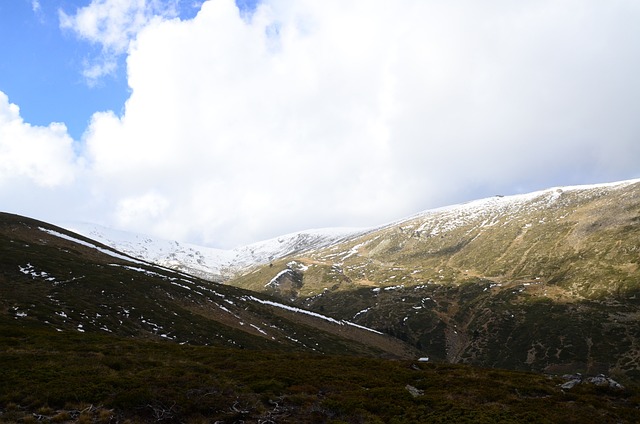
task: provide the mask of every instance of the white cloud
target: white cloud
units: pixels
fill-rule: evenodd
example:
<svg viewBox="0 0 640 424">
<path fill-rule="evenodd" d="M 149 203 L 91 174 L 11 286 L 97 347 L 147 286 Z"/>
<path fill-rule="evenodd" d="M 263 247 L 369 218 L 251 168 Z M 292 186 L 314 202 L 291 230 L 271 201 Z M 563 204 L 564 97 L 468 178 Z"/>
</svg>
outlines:
<svg viewBox="0 0 640 424">
<path fill-rule="evenodd" d="M 77 36 L 94 44 L 101 46 L 103 54 L 86 63 L 83 74 L 90 83 L 94 83 L 103 76 L 113 74 L 117 67 L 117 57 L 127 51 L 129 44 L 141 29 L 148 25 L 151 20 L 163 17 L 176 17 L 176 1 L 156 0 L 92 0 L 90 4 L 77 9 L 75 14 L 67 14 L 62 8 L 58 12 L 61 28 L 73 31 Z"/>
<path fill-rule="evenodd" d="M 169 202 L 162 196 L 152 192 L 139 196 L 120 199 L 116 207 L 116 211 L 117 223 L 121 226 L 143 225 L 146 221 L 158 218 L 164 211 L 167 207 Z"/>
<path fill-rule="evenodd" d="M 84 178 L 85 172 L 82 158 L 76 155 L 73 142 L 63 123 L 52 123 L 47 126 L 35 126 L 23 121 L 18 105 L 10 103 L 6 94 L 0 91 L 0 204 L 3 212 L 11 212 L 49 221 L 58 222 L 68 219 L 100 219 L 94 207 L 89 208 L 90 190 Z"/>
<path fill-rule="evenodd" d="M 483 196 L 567 184 L 638 177 L 640 161 L 640 44 L 640 8 L 636 1 L 537 1 L 445 2 L 420 0 L 355 2 L 302 0 L 264 0 L 252 16 L 241 16 L 232 0 L 208 0 L 193 20 L 170 19 L 146 2 L 94 1 L 62 24 L 109 51 L 127 54 L 128 78 L 132 92 L 121 117 L 111 112 L 96 112 L 83 138 L 82 158 L 88 162 L 82 204 L 104 223 L 170 238 L 230 246 L 305 228 L 341 225 L 374 225 L 425 209 Z"/>
<path fill-rule="evenodd" d="M 65 125 L 60 123 L 53 123 L 46 127 L 34 126 L 24 122 L 17 105 L 9 103 L 8 97 L 0 91 L 0 186 L 15 184 L 20 180 L 26 180 L 38 186 L 45 187 L 53 187 L 71 184 L 75 178 L 78 167 L 73 150 L 73 141 L 68 135 Z"/>
<path fill-rule="evenodd" d="M 112 55 L 103 55 L 102 57 L 84 61 L 82 73 L 89 86 L 93 87 L 97 85 L 100 79 L 108 75 L 115 75 L 118 68 L 117 57 Z"/>
<path fill-rule="evenodd" d="M 389 90 L 384 69 L 374 70 L 367 66 L 380 54 L 374 43 L 367 45 L 364 41 L 369 35 L 384 43 L 384 34 L 374 34 L 372 28 L 345 47 L 346 39 L 334 38 L 320 51 L 315 47 L 332 29 L 325 26 L 320 34 L 300 35 L 305 29 L 296 22 L 297 15 L 280 24 L 280 39 L 269 39 L 267 28 L 273 24 L 273 12 L 265 8 L 259 10 L 250 24 L 241 19 L 232 1 L 205 3 L 196 20 L 156 22 L 141 32 L 129 55 L 129 82 L 133 92 L 122 119 L 110 114 L 96 115 L 87 137 L 87 146 L 96 169 L 105 183 L 105 190 L 115 186 L 127 194 L 158 187 L 173 203 L 159 219 L 173 222 L 172 227 L 185 227 L 178 213 L 189 213 L 183 205 L 193 205 L 188 232 L 191 237 L 198 235 L 210 241 L 232 243 L 231 237 L 247 241 L 289 228 L 290 223 L 305 215 L 310 224 L 327 225 L 342 217 L 352 225 L 357 223 L 355 217 L 370 214 L 370 210 L 397 210 L 392 204 L 398 190 L 391 186 L 385 166 L 389 143 L 385 136 L 385 109 L 376 86 Z M 340 31 L 347 31 L 351 24 L 345 20 Z M 343 57 L 333 59 L 338 50 Z"/>
<path fill-rule="evenodd" d="M 104 47 L 104 49 L 118 54 L 125 53 L 131 40 L 136 36 L 137 32 L 144 28 L 155 16 L 169 16 L 175 14 L 175 2 L 165 2 L 149 0 L 92 0 L 89 5 L 79 8 L 74 15 L 68 15 L 64 10 L 60 9 L 59 14 L 61 28 L 72 30 L 81 38 Z"/>
<path fill-rule="evenodd" d="M 639 69 L 638 27 L 632 23 L 640 13 L 632 3 L 602 6 L 597 2 L 493 2 L 492 7 L 474 2 L 445 3 L 424 1 L 347 3 L 339 1 L 264 1 L 252 17 L 243 19 L 231 0 L 206 1 L 195 20 L 150 20 L 131 46 L 128 58 L 129 83 L 133 91 L 123 116 L 96 114 L 87 136 L 87 148 L 102 189 L 118 198 L 140 197 L 153 190 L 166 200 L 147 225 L 148 229 L 227 245 L 303 228 L 327 225 L 369 225 L 469 196 L 476 190 L 508 190 L 513 180 L 533 188 L 550 184 L 630 176 L 636 171 L 639 151 L 637 115 L 640 86 L 633 76 Z M 120 203 L 119 216 L 128 209 Z"/>
</svg>

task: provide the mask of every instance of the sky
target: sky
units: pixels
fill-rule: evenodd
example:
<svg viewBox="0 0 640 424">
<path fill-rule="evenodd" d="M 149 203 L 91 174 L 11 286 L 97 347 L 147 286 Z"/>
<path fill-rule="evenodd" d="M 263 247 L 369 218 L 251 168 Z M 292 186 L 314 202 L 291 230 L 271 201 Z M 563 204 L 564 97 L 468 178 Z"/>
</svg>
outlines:
<svg viewBox="0 0 640 424">
<path fill-rule="evenodd" d="M 376 226 L 434 208 L 496 195 L 516 194 L 557 186 L 609 182 L 640 177 L 640 4 L 637 0 L 484 0 L 351 0 L 16 0 L 0 2 L 0 210 L 57 223 L 80 221 L 213 247 L 228 248 L 310 228 Z"/>
</svg>

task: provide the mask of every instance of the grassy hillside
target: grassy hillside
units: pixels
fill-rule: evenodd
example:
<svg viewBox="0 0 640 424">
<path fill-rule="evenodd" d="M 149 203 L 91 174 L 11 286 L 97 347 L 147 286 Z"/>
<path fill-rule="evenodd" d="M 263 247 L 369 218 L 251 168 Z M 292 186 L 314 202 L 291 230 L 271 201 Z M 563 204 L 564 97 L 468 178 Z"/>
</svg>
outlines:
<svg viewBox="0 0 640 424">
<path fill-rule="evenodd" d="M 303 350 L 315 352 L 400 357 L 414 356 L 412 350 L 398 340 L 345 323 L 305 314 L 273 301 L 267 297 L 232 287 L 213 283 L 128 258 L 92 241 L 46 224 L 21 217 L 0 214 L 0 317 L 44 324 L 61 332 L 98 332 L 127 337 L 162 339 L 180 343 L 260 349 Z"/>
<path fill-rule="evenodd" d="M 259 268 L 230 283 L 291 300 L 317 311 L 372 327 L 403 339 L 431 357 L 443 360 L 517 369 L 556 371 L 606 372 L 632 379 L 640 379 L 640 328 L 636 325 L 640 310 L 640 182 L 629 182 L 616 185 L 554 189 L 522 196 L 496 197 L 459 206 L 428 212 L 333 247 L 274 262 L 272 267 Z"/>
<path fill-rule="evenodd" d="M 360 357 L 218 347 L 181 345 L 175 343 L 119 337 L 103 333 L 60 332 L 39 323 L 15 320 L 6 316 L 0 320 L 0 366 L 4 372 L 0 384 L 0 422 L 54 422 L 109 423 L 113 422 L 264 423 L 422 423 L 427 422 L 486 423 L 576 423 L 580 422 L 629 423 L 637 422 L 640 400 L 636 391 L 581 384 L 569 390 L 558 387 L 565 381 L 536 374 L 475 368 L 459 365 L 431 364 Z"/>
<path fill-rule="evenodd" d="M 104 423 L 123 422 L 321 423 L 522 422 L 637 422 L 640 400 L 633 380 L 634 362 L 620 362 L 626 388 L 582 383 L 570 389 L 560 387 L 567 379 L 539 374 L 447 364 L 445 360 L 523 369 L 515 352 L 535 341 L 534 349 L 526 352 L 532 369 L 544 363 L 554 375 L 564 371 L 554 358 L 575 360 L 579 339 L 571 335 L 590 331 L 589 358 L 624 349 L 635 353 L 636 327 L 629 324 L 635 303 L 609 297 L 573 299 L 530 294 L 546 285 L 492 280 L 468 276 L 465 280 L 386 285 L 377 277 L 401 281 L 399 265 L 375 259 L 375 248 L 366 255 L 381 271 L 365 281 L 355 280 L 352 268 L 364 252 L 350 245 L 340 261 L 334 261 L 341 247 L 287 263 L 275 263 L 247 277 L 247 281 L 260 281 L 261 289 L 284 299 L 205 281 L 130 258 L 87 239 L 48 224 L 13 215 L 0 215 L 0 422 Z M 611 368 L 594 360 L 586 365 L 590 371 Z M 551 344 L 548 332 L 559 331 L 558 347 Z M 429 364 L 415 360 L 425 353 L 432 358 Z M 388 336 L 351 323 L 382 329 Z M 317 280 L 330 285 L 318 294 Z M 314 307 L 314 314 L 292 305 Z M 604 329 L 617 336 L 617 345 Z"/>
</svg>

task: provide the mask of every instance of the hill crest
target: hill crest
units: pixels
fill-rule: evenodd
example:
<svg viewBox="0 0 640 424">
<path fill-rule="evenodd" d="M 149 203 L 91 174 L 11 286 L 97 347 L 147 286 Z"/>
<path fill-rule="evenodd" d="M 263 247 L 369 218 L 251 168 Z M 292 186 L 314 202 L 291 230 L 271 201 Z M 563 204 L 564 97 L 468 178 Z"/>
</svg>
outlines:
<svg viewBox="0 0 640 424">
<path fill-rule="evenodd" d="M 369 233 L 393 227 L 406 225 L 417 220 L 440 216 L 449 221 L 430 231 L 446 231 L 475 215 L 488 215 L 516 209 L 520 205 L 526 205 L 539 198 L 548 202 L 538 202 L 537 207 L 541 208 L 551 205 L 560 198 L 563 192 L 581 192 L 594 194 L 600 192 L 618 189 L 638 183 L 640 179 L 609 183 L 572 186 L 560 186 L 528 193 L 505 196 L 501 195 L 428 210 L 375 227 L 365 228 L 331 228 L 307 230 L 292 233 L 228 250 L 219 249 L 171 240 L 163 240 L 146 235 L 112 229 L 95 224 L 74 222 L 59 224 L 64 228 L 98 241 L 117 250 L 146 261 L 185 272 L 214 281 L 224 281 L 237 276 L 257 266 L 263 265 L 279 259 L 329 247 Z M 428 224 L 425 220 L 424 227 L 414 229 L 421 234 Z M 491 225 L 491 222 L 483 222 L 483 226 Z"/>
</svg>

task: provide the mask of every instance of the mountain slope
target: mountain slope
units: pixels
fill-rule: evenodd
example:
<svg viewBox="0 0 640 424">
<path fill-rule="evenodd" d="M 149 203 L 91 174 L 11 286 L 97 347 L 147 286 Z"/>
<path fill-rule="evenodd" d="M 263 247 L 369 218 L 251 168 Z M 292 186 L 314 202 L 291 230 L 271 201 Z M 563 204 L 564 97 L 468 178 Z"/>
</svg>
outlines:
<svg viewBox="0 0 640 424">
<path fill-rule="evenodd" d="M 329 353 L 344 353 L 398 357 L 412 355 L 411 350 L 392 338 L 353 324 L 296 308 L 263 296 L 232 287 L 209 282 L 132 258 L 91 240 L 45 223 L 13 215 L 0 214 L 0 320 L 5 323 L 46 326 L 62 332 L 95 332 L 140 338 L 162 339 L 182 343 L 266 349 L 290 349 Z"/>
<path fill-rule="evenodd" d="M 433 422 L 504 423 L 524 422 L 547 423 L 637 423 L 640 395 L 632 388 L 623 388 L 600 377 L 566 389 L 566 379 L 530 373 L 476 368 L 468 366 L 305 353 L 186 345 L 120 337 L 104 333 L 57 332 L 53 329 L 32 325 L 12 326 L 0 324 L 0 368 L 3 372 L 0 382 L 0 423 L 44 422 L 105 423 L 113 422 L 224 423 L 429 423 Z"/>
<path fill-rule="evenodd" d="M 425 212 L 377 229 L 344 233 L 326 238 L 320 229 L 313 237 L 300 233 L 239 249 L 232 255 L 218 251 L 209 256 L 222 274 L 229 265 L 227 276 L 240 275 L 228 281 L 231 285 L 271 295 L 326 317 L 303 316 L 291 307 L 275 307 L 280 315 L 294 314 L 298 322 L 310 319 L 323 324 L 345 320 L 392 335 L 433 359 L 498 367 L 555 372 L 609 373 L 640 380 L 640 329 L 634 324 L 640 316 L 639 294 L 640 234 L 640 181 L 627 181 L 613 184 L 556 188 L 525 195 L 492 198 Z M 194 271 L 195 265 L 180 265 L 185 257 L 206 258 L 199 249 L 173 243 L 183 251 L 172 266 Z M 235 323 L 236 327 L 252 328 L 253 335 L 264 338 L 260 330 Z M 275 306 L 249 299 L 258 308 Z M 249 301 L 237 294 L 236 304 Z M 36 276 L 43 270 L 23 270 Z M 12 308 L 16 317 L 26 312 Z M 257 318 L 252 324 L 264 330 Z M 233 312 L 241 318 L 243 308 Z M 134 239 L 133 248 L 142 246 Z M 151 257 L 149 250 L 140 256 Z M 166 252 L 176 252 L 170 245 Z"/>
<path fill-rule="evenodd" d="M 640 316 L 640 181 L 627 181 L 613 184 L 556 188 L 520 196 L 496 197 L 426 212 L 336 245 L 281 260 L 231 281 L 235 285 L 272 294 L 335 317 L 349 319 L 402 338 L 433 358 L 499 367 L 554 371 L 610 372 L 640 379 L 640 328 L 635 324 Z"/>
<path fill-rule="evenodd" d="M 280 258 L 314 249 L 320 249 L 365 233 L 366 229 L 335 228 L 331 229 L 309 230 L 283 235 L 276 238 L 259 242 L 229 250 L 218 249 L 173 241 L 158 239 L 145 235 L 115 230 L 94 224 L 76 222 L 61 224 L 63 228 L 90 238 L 134 257 L 153 263 L 213 281 L 223 281 L 256 266 L 269 263 Z"/>
</svg>

